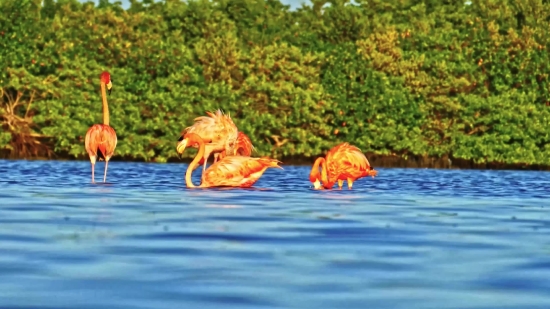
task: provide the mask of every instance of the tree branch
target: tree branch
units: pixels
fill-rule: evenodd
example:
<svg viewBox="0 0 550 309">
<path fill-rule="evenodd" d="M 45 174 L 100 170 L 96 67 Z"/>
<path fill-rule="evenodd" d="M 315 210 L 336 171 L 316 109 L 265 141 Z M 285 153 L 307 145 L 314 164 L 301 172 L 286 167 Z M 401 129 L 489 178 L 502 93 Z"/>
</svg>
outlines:
<svg viewBox="0 0 550 309">
<path fill-rule="evenodd" d="M 28 118 L 28 114 L 30 110 L 32 103 L 34 99 L 34 96 L 36 92 L 36 90 L 33 90 L 30 97 L 28 101 L 27 108 L 26 112 L 24 117 L 27 118 Z"/>
</svg>

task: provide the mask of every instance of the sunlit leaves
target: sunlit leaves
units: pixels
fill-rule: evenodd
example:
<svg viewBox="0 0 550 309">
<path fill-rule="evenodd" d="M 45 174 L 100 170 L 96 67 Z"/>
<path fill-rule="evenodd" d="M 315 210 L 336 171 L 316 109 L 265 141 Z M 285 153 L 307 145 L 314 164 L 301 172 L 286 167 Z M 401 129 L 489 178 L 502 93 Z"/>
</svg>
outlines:
<svg viewBox="0 0 550 309">
<path fill-rule="evenodd" d="M 549 41 L 550 4 L 541 1 L 473 0 L 470 6 L 458 0 L 445 2 L 409 0 L 314 1 L 314 6 L 291 11 L 277 0 L 254 0 L 132 1 L 128 10 L 104 0 L 97 6 L 75 0 L 0 0 L 0 83 L 2 87 L 0 151 L 14 153 L 20 136 L 43 143 L 62 156 L 85 157 L 83 137 L 90 126 L 101 121 L 100 72 L 106 70 L 112 74 L 113 90 L 108 98 L 112 124 L 119 139 L 114 157 L 164 162 L 176 156 L 174 145 L 181 131 L 206 111 L 221 109 L 230 114 L 239 128 L 251 138 L 258 155 L 272 155 L 279 158 L 318 156 L 342 140 L 351 142 L 366 152 L 392 156 L 449 157 L 485 162 L 550 164 L 549 97 Z"/>
</svg>

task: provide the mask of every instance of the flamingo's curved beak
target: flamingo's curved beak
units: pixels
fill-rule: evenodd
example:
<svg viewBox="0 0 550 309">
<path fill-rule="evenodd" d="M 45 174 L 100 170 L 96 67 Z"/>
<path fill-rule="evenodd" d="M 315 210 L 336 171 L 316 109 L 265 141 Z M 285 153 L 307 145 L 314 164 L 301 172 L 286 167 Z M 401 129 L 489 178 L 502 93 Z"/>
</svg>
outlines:
<svg viewBox="0 0 550 309">
<path fill-rule="evenodd" d="M 183 139 L 178 143 L 176 148 L 177 152 L 181 159 L 181 156 L 183 153 L 186 147 L 187 147 L 188 139 Z"/>
<path fill-rule="evenodd" d="M 110 80 L 108 84 L 106 85 L 107 87 L 108 93 L 110 96 L 112 89 L 112 80 Z"/>
</svg>

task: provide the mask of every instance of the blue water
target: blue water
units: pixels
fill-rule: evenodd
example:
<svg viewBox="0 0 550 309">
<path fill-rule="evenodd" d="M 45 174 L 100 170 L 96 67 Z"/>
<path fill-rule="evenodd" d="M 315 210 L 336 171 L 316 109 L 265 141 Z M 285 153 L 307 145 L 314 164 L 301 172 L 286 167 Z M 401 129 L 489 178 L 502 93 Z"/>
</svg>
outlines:
<svg viewBox="0 0 550 309">
<path fill-rule="evenodd" d="M 438 308 L 550 308 L 550 172 L 405 169 L 379 169 L 379 177 L 357 180 L 353 190 L 313 191 L 308 180 L 309 167 L 284 166 L 285 170 L 269 169 L 252 189 L 186 189 L 184 183 L 185 164 L 157 164 L 110 162 L 107 184 L 90 184 L 89 162 L 25 161 L 0 161 L 0 308 L 274 308 Z M 102 163 L 97 166 L 97 182 L 103 178 Z M 194 178 L 197 185 L 200 176 L 198 169 Z"/>
</svg>

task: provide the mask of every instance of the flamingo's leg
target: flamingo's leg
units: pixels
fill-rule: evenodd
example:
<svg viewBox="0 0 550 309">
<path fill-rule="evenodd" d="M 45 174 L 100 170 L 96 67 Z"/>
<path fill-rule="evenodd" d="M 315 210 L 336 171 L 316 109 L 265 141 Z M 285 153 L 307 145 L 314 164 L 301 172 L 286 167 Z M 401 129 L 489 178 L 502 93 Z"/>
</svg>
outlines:
<svg viewBox="0 0 550 309">
<path fill-rule="evenodd" d="M 108 168 L 108 164 L 109 160 L 105 160 L 105 166 L 104 177 L 103 181 L 105 184 L 106 180 L 106 177 Z"/>
<path fill-rule="evenodd" d="M 353 184 L 353 180 L 352 178 L 348 178 L 347 180 L 348 184 L 348 189 L 352 189 Z"/>
<path fill-rule="evenodd" d="M 201 177 L 201 184 L 204 180 L 205 172 L 206 169 L 207 161 L 209 157 L 212 152 L 211 148 L 206 148 L 203 157 L 204 158 L 203 171 Z"/>
<path fill-rule="evenodd" d="M 95 183 L 95 174 L 94 176 L 95 164 L 93 163 L 91 163 L 92 174 L 91 178 L 92 176 L 92 183 Z"/>
<path fill-rule="evenodd" d="M 343 180 L 338 179 L 340 180 L 338 180 L 338 185 L 339 189 L 342 189 L 343 185 Z"/>
<path fill-rule="evenodd" d="M 95 170 L 96 156 L 92 155 L 90 155 L 90 160 L 92 172 L 91 178 L 92 176 L 92 183 L 95 183 Z"/>
<path fill-rule="evenodd" d="M 201 184 L 204 180 L 205 172 L 207 162 L 207 158 L 205 157 L 204 163 L 203 165 L 203 169 L 201 177 Z"/>
</svg>

